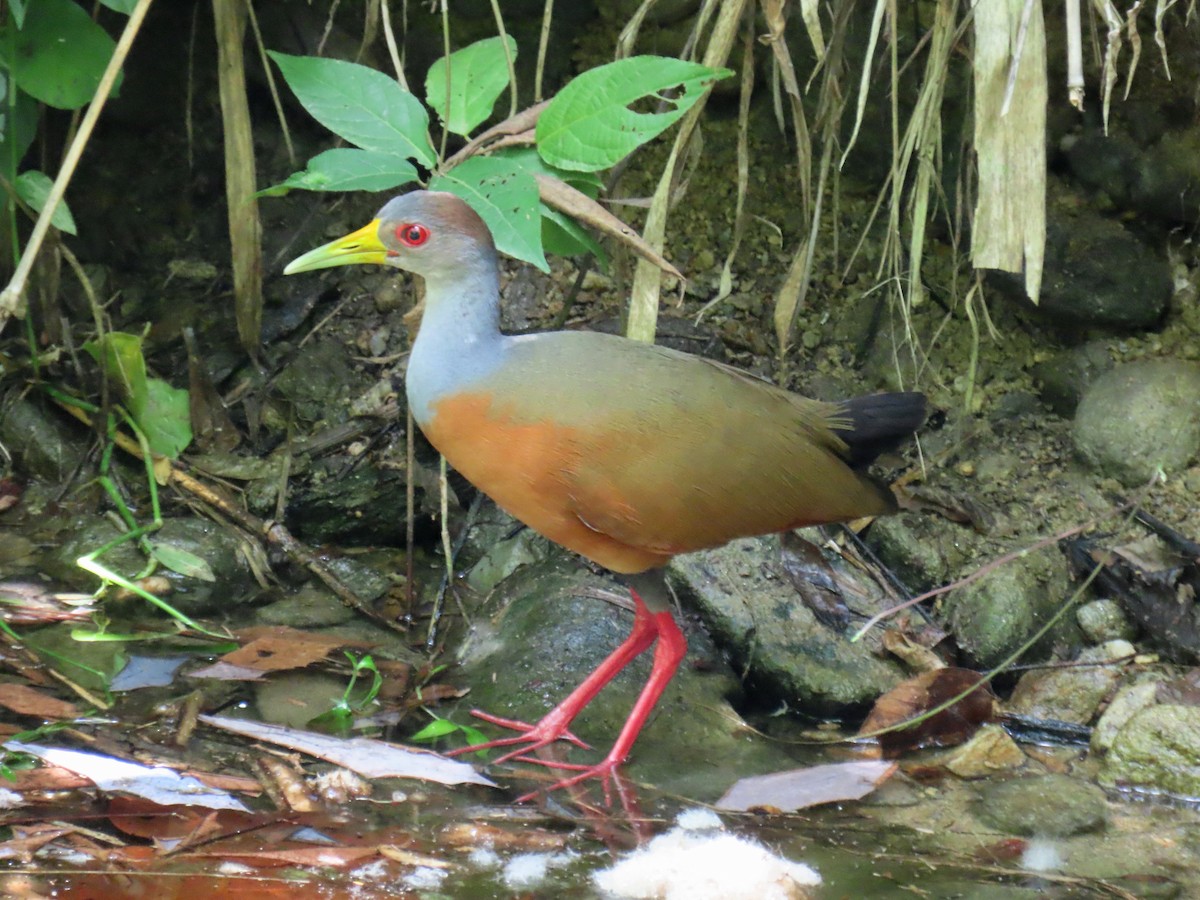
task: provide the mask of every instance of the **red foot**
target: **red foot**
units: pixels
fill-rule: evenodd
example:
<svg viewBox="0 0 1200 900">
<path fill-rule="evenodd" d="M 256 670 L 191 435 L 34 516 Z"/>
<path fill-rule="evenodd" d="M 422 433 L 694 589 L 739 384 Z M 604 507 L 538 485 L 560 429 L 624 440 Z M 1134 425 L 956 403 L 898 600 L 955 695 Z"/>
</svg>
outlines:
<svg viewBox="0 0 1200 900">
<path fill-rule="evenodd" d="M 560 712 L 562 708 L 562 703 L 534 726 L 522 721 L 493 715 L 477 709 L 471 711 L 472 715 L 497 726 L 520 732 L 520 734 L 458 749 L 446 754 L 450 756 L 457 756 L 477 751 L 517 745 L 522 745 L 490 762 L 494 764 L 520 758 L 524 755 L 562 739 L 584 749 L 592 748 L 568 730 L 569 719 L 562 720 Z M 526 760 L 553 767 L 559 766 L 552 761 Z"/>
<path fill-rule="evenodd" d="M 611 806 L 611 783 L 613 779 L 621 779 L 617 769 L 623 760 L 617 760 L 607 756 L 604 761 L 594 766 L 584 767 L 576 774 L 556 782 L 549 786 L 532 791 L 517 798 L 515 803 L 523 803 L 533 799 L 543 791 L 548 792 L 570 787 L 594 778 L 600 780 L 603 789 L 605 804 Z"/>
<path fill-rule="evenodd" d="M 488 748 L 516 746 L 493 762 L 498 763 L 514 759 L 557 768 L 582 770 L 545 790 L 553 790 L 574 785 L 592 778 L 601 779 L 604 788 L 606 802 L 610 802 L 610 782 L 617 767 L 625 761 L 637 736 L 685 654 L 687 643 L 669 611 L 651 613 L 637 593 L 631 592 L 635 603 L 635 620 L 630 635 L 566 698 L 534 725 L 472 710 L 473 715 L 497 725 L 522 732 L 517 735 L 454 751 L 452 756 Z M 568 730 L 570 723 L 615 675 L 657 640 L 651 673 L 612 748 L 600 764 L 588 767 L 531 758 L 529 754 L 560 739 L 567 740 L 581 747 L 588 747 Z M 533 797 L 535 793 L 519 798 L 518 803 Z"/>
</svg>

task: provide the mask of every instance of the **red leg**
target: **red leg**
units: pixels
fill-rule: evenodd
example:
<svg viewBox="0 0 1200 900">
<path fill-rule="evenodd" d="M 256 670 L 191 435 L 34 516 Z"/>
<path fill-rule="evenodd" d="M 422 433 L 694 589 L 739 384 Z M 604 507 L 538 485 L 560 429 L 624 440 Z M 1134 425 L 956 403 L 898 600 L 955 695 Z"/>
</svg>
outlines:
<svg viewBox="0 0 1200 900">
<path fill-rule="evenodd" d="M 686 652 L 686 641 L 669 610 L 651 615 L 658 638 L 651 674 L 610 751 L 602 762 L 553 785 L 545 790 L 554 790 L 576 784 L 590 778 L 598 778 L 603 782 L 607 802 L 609 802 L 609 781 L 617 767 L 625 761 L 639 733 L 667 685 L 675 673 Z M 535 796 L 537 791 L 517 799 L 521 802 Z"/>
<path fill-rule="evenodd" d="M 492 762 L 499 763 L 531 752 L 562 738 L 585 747 L 586 745 L 568 731 L 569 724 L 588 703 L 631 661 L 649 647 L 661 633 L 661 617 L 665 618 L 682 642 L 682 636 L 668 613 L 651 614 L 636 592 L 631 592 L 635 603 L 635 620 L 629 636 L 581 683 L 562 701 L 534 725 L 489 715 L 478 710 L 472 710 L 472 714 L 489 722 L 523 732 L 518 735 L 460 749 L 448 754 L 454 756 L 485 749 L 517 745 L 522 745 Z M 655 671 L 659 665 L 656 653 Z M 627 722 L 622 736 L 629 727 Z M 628 743 L 636 734 L 636 728 Z"/>
</svg>

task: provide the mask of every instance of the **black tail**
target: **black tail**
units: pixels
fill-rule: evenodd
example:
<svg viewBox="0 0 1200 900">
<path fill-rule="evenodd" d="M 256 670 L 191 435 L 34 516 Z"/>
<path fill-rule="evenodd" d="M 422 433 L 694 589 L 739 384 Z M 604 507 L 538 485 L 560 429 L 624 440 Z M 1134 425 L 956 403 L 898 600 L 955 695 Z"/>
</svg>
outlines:
<svg viewBox="0 0 1200 900">
<path fill-rule="evenodd" d="M 847 459 L 854 468 L 867 466 L 879 455 L 904 443 L 925 420 L 927 415 L 925 395 L 918 392 L 893 392 L 862 396 L 838 403 L 838 417 L 843 423 L 834 428 L 835 432 L 848 446 Z"/>
</svg>

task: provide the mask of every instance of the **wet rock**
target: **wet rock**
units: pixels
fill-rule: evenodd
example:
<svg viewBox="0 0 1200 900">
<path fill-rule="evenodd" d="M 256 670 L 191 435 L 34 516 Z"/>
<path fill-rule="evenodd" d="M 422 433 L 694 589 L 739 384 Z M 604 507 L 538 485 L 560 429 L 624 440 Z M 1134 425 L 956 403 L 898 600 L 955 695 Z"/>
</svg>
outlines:
<svg viewBox="0 0 1200 900">
<path fill-rule="evenodd" d="M 684 597 L 693 597 L 713 637 L 730 652 L 735 666 L 752 665 L 754 678 L 792 704 L 814 715 L 836 714 L 869 703 L 904 678 L 899 667 L 874 655 L 873 638 L 851 644 L 845 635 L 824 626 L 802 602 L 795 589 L 776 573 L 779 550 L 778 537 L 738 539 L 723 547 L 677 557 L 668 568 L 672 582 Z M 855 608 L 859 613 L 870 613 L 856 597 Z"/>
<path fill-rule="evenodd" d="M 977 557 L 976 550 L 978 539 L 967 527 L 947 521 L 939 516 L 898 514 L 877 519 L 872 525 L 868 534 L 868 544 L 886 566 L 890 569 L 912 590 L 947 582 L 958 576 Z"/>
<path fill-rule="evenodd" d="M 362 460 L 348 472 L 346 458 L 333 457 L 313 462 L 309 480 L 294 487 L 288 501 L 287 524 L 295 536 L 311 543 L 404 543 L 405 484 L 402 472 L 377 466 L 369 460 Z M 259 495 L 256 500 L 261 502 L 269 498 Z"/>
<path fill-rule="evenodd" d="M 1132 640 L 1136 635 L 1137 629 L 1126 616 L 1120 604 L 1114 600 L 1102 598 L 1081 605 L 1076 612 L 1076 619 L 1085 636 L 1090 642 L 1097 644 L 1113 640 Z"/>
<path fill-rule="evenodd" d="M 467 721 L 467 708 L 481 708 L 493 714 L 534 722 L 561 700 L 629 634 L 632 613 L 585 593 L 600 588 L 626 598 L 628 589 L 579 568 L 569 556 L 557 550 L 547 561 L 523 568 L 496 587 L 490 602 L 499 602 L 502 611 L 489 623 L 476 616 L 472 635 L 464 645 L 461 671 L 454 674 L 455 683 L 470 685 L 471 693 L 454 718 Z M 704 634 L 680 621 L 690 643 L 688 656 L 671 682 L 634 747 L 628 769 L 630 776 L 699 798 L 715 798 L 740 775 L 761 773 L 790 764 L 778 746 L 753 737 L 724 699 L 739 687 Z M 571 752 L 572 761 L 598 760 L 617 735 L 650 671 L 650 654 L 642 654 L 583 710 L 571 730 L 598 749 L 596 753 Z"/>
<path fill-rule="evenodd" d="M 1012 834 L 1045 837 L 1065 837 L 1104 828 L 1107 817 L 1107 803 L 1103 790 L 1088 782 L 1063 775 L 1046 775 L 1014 779 L 988 786 L 981 795 L 976 811 L 978 817 L 999 830 Z"/>
<path fill-rule="evenodd" d="M 82 687 L 90 691 L 103 692 L 109 689 L 112 681 L 128 662 L 128 644 L 111 641 L 82 641 L 74 638 L 71 633 L 79 628 L 79 623 L 64 622 L 38 629 L 30 634 L 30 647 L 46 661 L 48 667 L 60 672 Z"/>
<path fill-rule="evenodd" d="M 1129 487 L 1146 483 L 1160 466 L 1168 475 L 1183 470 L 1200 449 L 1200 364 L 1170 359 L 1141 360 L 1123 365 L 1103 375 L 1088 389 L 1079 405 L 1074 421 L 1074 442 L 1079 455 L 1099 472 L 1116 478 Z"/>
<path fill-rule="evenodd" d="M 254 683 L 254 693 L 258 714 L 262 721 L 295 728 L 304 728 L 312 719 L 329 711 L 342 699 L 349 680 L 322 673 L 299 670 L 273 673 L 271 678 Z"/>
<path fill-rule="evenodd" d="M 1055 548 L 1044 548 L 998 568 L 971 584 L 950 594 L 944 608 L 947 625 L 970 660 L 980 667 L 989 668 L 999 664 L 1034 634 L 1060 607 L 1069 593 L 1068 568 L 1062 556 Z M 1046 658 L 1054 646 L 1077 647 L 1082 642 L 1078 627 L 1070 617 L 1065 617 L 1031 650 L 1030 659 Z"/>
<path fill-rule="evenodd" d="M 1101 784 L 1131 786 L 1167 792 L 1187 797 L 1200 796 L 1200 707 L 1171 704 L 1160 704 L 1143 708 L 1132 716 L 1117 733 L 1105 758 L 1100 774 Z"/>
<path fill-rule="evenodd" d="M 979 729 L 971 739 L 948 754 L 943 763 L 946 769 L 961 778 L 968 779 L 982 778 L 1021 767 L 1026 761 L 1025 754 L 1002 726 L 995 724 L 986 724 Z"/>
<path fill-rule="evenodd" d="M 471 568 L 467 576 L 467 584 L 479 594 L 485 594 L 523 565 L 530 565 L 545 559 L 549 553 L 549 541 L 529 528 L 521 528 L 515 533 L 496 541 L 484 555 Z"/>
<path fill-rule="evenodd" d="M 240 538 L 231 530 L 200 518 L 172 518 L 164 520 L 162 528 L 147 537 L 152 543 L 199 557 L 207 565 L 213 576 L 212 582 L 180 574 L 160 565 L 157 571 L 171 582 L 173 592 L 167 601 L 174 607 L 189 616 L 226 611 L 251 599 L 258 588 L 240 548 Z M 74 564 L 77 559 L 116 539 L 121 533 L 109 520 L 81 518 L 54 553 L 47 556 L 44 563 L 47 574 L 81 590 L 94 590 L 97 578 Z M 132 578 L 145 568 L 147 560 L 135 541 L 128 541 L 105 553 L 98 561 L 118 574 Z M 145 606 L 146 601 L 136 597 L 129 600 L 129 604 Z"/>
<path fill-rule="evenodd" d="M 1069 142 L 1066 158 L 1072 174 L 1082 183 L 1105 194 L 1115 207 L 1144 213 L 1170 223 L 1195 223 L 1197 219 L 1197 201 L 1200 196 L 1200 129 L 1193 125 L 1186 129 L 1165 131 L 1158 142 L 1147 149 L 1140 148 L 1129 136 L 1118 133 L 1106 135 L 1098 131 L 1081 135 Z"/>
<path fill-rule="evenodd" d="M 4 399 L 0 409 L 0 442 L 11 455 L 18 470 L 54 482 L 62 482 L 79 466 L 86 448 L 86 441 L 80 439 L 80 433 L 72 427 L 63 414 L 56 411 L 48 404 L 32 397 L 21 397 L 14 392 Z"/>
<path fill-rule="evenodd" d="M 294 593 L 259 609 L 256 614 L 256 620 L 264 625 L 282 625 L 300 629 L 336 625 L 348 622 L 356 613 L 320 583 L 313 581 L 302 586 Z"/>
<path fill-rule="evenodd" d="M 1142 710 L 1156 704 L 1159 680 L 1156 678 L 1121 687 L 1111 700 L 1093 729 L 1090 745 L 1093 752 L 1097 753 L 1109 750 L 1117 736 L 1133 716 Z"/>
<path fill-rule="evenodd" d="M 1133 656 L 1134 646 L 1123 640 L 1115 640 L 1082 651 L 1075 661 L 1076 665 L 1068 668 L 1030 670 L 1022 675 L 1008 705 L 1012 711 L 1037 718 L 1052 719 L 1079 724 L 1086 724 L 1091 721 L 1100 705 L 1115 688 L 1123 675 L 1124 663 L 1107 663 L 1110 660 Z"/>
<path fill-rule="evenodd" d="M 1056 414 L 1065 418 L 1072 418 L 1084 393 L 1097 378 L 1115 366 L 1106 342 L 1102 341 L 1093 341 L 1064 351 L 1034 366 L 1031 373 L 1040 386 L 1040 398 Z"/>
<path fill-rule="evenodd" d="M 1082 334 L 1093 328 L 1139 329 L 1157 326 L 1167 309 L 1173 288 L 1170 266 L 1121 225 L 1092 211 L 1072 197 L 1067 203 L 1048 203 L 1044 277 L 1038 305 L 1034 308 L 1016 287 L 1016 279 L 1006 275 L 995 277 L 1011 293 L 1022 297 L 1021 303 L 1036 314 Z"/>
<path fill-rule="evenodd" d="M 318 339 L 305 344 L 297 350 L 296 355 L 276 376 L 274 387 L 288 403 L 288 414 L 278 424 L 285 428 L 292 417 L 306 423 L 325 422 L 335 424 L 345 419 L 352 399 L 368 386 L 368 379 L 353 369 L 345 347 L 337 341 Z"/>
</svg>

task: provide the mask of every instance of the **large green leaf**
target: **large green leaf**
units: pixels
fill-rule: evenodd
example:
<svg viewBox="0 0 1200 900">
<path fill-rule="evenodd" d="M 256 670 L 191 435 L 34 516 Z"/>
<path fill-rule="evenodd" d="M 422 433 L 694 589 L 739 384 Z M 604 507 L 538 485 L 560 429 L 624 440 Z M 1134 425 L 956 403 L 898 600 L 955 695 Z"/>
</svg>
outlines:
<svg viewBox="0 0 1200 900">
<path fill-rule="evenodd" d="M 430 169 L 436 164 L 436 157 L 428 136 L 428 114 L 418 99 L 383 73 L 351 62 L 313 57 L 301 57 L 270 51 L 271 55 L 304 108 L 326 127 L 353 144 L 364 149 L 396 154 L 416 161 Z"/>
<path fill-rule="evenodd" d="M 438 60 L 428 70 L 426 81 L 426 103 L 437 112 L 449 131 L 465 136 L 491 115 L 496 100 L 508 84 L 508 69 L 503 42 L 499 36 L 478 41 L 449 55 L 450 89 L 449 115 L 446 110 L 447 92 L 446 76 L 447 71 L 446 56 Z M 514 61 L 518 53 L 516 40 L 506 35 L 510 55 Z"/>
<path fill-rule="evenodd" d="M 189 398 L 186 390 L 174 388 L 165 381 L 147 376 L 140 335 L 110 331 L 97 340 L 87 342 L 83 347 L 102 367 L 110 381 L 115 384 L 123 397 L 125 407 L 146 438 L 152 453 L 175 459 L 191 441 Z"/>
<path fill-rule="evenodd" d="M 18 196 L 35 211 L 40 213 L 45 204 L 53 185 L 52 180 L 42 172 L 35 170 L 27 170 L 17 177 L 15 185 Z M 75 222 L 65 200 L 61 200 L 51 216 L 51 223 L 56 228 L 72 235 L 77 235 Z"/>
<path fill-rule="evenodd" d="M 489 157 L 471 157 L 447 173 L 431 178 L 430 189 L 450 191 L 467 201 L 483 219 L 491 231 L 498 249 L 513 257 L 533 264 L 543 271 L 549 271 L 542 245 L 540 203 L 537 184 L 532 175 L 515 167 L 511 161 Z"/>
<path fill-rule="evenodd" d="M 607 257 L 599 243 L 579 223 L 560 211 L 541 203 L 543 247 L 546 252 L 562 256 L 573 256 L 590 253 L 598 259 L 603 267 L 607 267 Z M 509 147 L 496 152 L 493 157 L 508 161 L 521 170 L 533 175 L 541 174 L 557 178 L 571 185 L 594 200 L 603 186 L 601 179 L 593 173 L 558 169 L 542 159 L 533 147 Z"/>
<path fill-rule="evenodd" d="M 603 180 L 591 171 L 574 171 L 557 168 L 542 158 L 534 147 L 506 147 L 492 154 L 493 158 L 509 160 L 514 167 L 533 175 L 543 174 L 557 178 L 571 185 L 593 199 L 597 197 L 603 187 Z"/>
<path fill-rule="evenodd" d="M 14 108 L 9 109 L 6 95 L 0 101 L 0 172 L 10 183 L 15 181 L 19 165 L 36 135 L 39 116 L 39 105 L 31 96 L 15 88 Z M 0 96 L 4 95 L 3 88 L 8 86 L 7 79 L 0 72 Z"/>
<path fill-rule="evenodd" d="M 309 160 L 305 171 L 293 174 L 280 184 L 258 193 L 267 196 L 282 196 L 292 189 L 319 191 L 346 191 L 359 190 L 376 192 L 390 189 L 418 180 L 417 170 L 406 158 L 398 154 L 352 148 L 336 148 L 321 153 Z"/>
<path fill-rule="evenodd" d="M 23 23 L 19 29 L 10 20 L 0 34 L 0 56 L 12 79 L 21 89 L 39 101 L 60 109 L 76 109 L 88 103 L 92 98 L 115 47 L 113 40 L 80 6 L 70 0 L 37 0 L 26 5 Z"/>
<path fill-rule="evenodd" d="M 136 422 L 147 409 L 149 401 L 148 381 L 140 336 L 121 332 L 108 332 L 98 339 L 85 343 L 84 348 L 98 363 L 111 383 L 116 385 L 122 396 L 126 407 Z"/>
<path fill-rule="evenodd" d="M 152 451 L 156 454 L 170 458 L 177 458 L 192 440 L 189 395 L 187 389 L 177 388 L 160 379 L 152 378 L 147 380 L 148 398 L 147 407 L 140 417 L 135 418 L 142 430 Z"/>
<path fill-rule="evenodd" d="M 543 244 L 546 252 L 567 257 L 588 254 L 595 256 L 602 268 L 607 268 L 608 258 L 602 247 L 583 226 L 567 215 L 543 203 L 541 209 L 543 232 Z"/>
<path fill-rule="evenodd" d="M 537 151 L 552 165 L 569 170 L 596 171 L 612 166 L 642 144 L 654 138 L 682 116 L 713 82 L 732 74 L 729 70 L 710 68 L 694 63 L 666 57 L 638 56 L 610 63 L 582 73 L 563 88 L 540 115 L 536 129 Z M 629 106 L 639 100 L 666 101 L 667 109 L 662 112 L 638 112 Z M 669 98 L 663 92 L 673 88 L 679 89 Z"/>
</svg>

